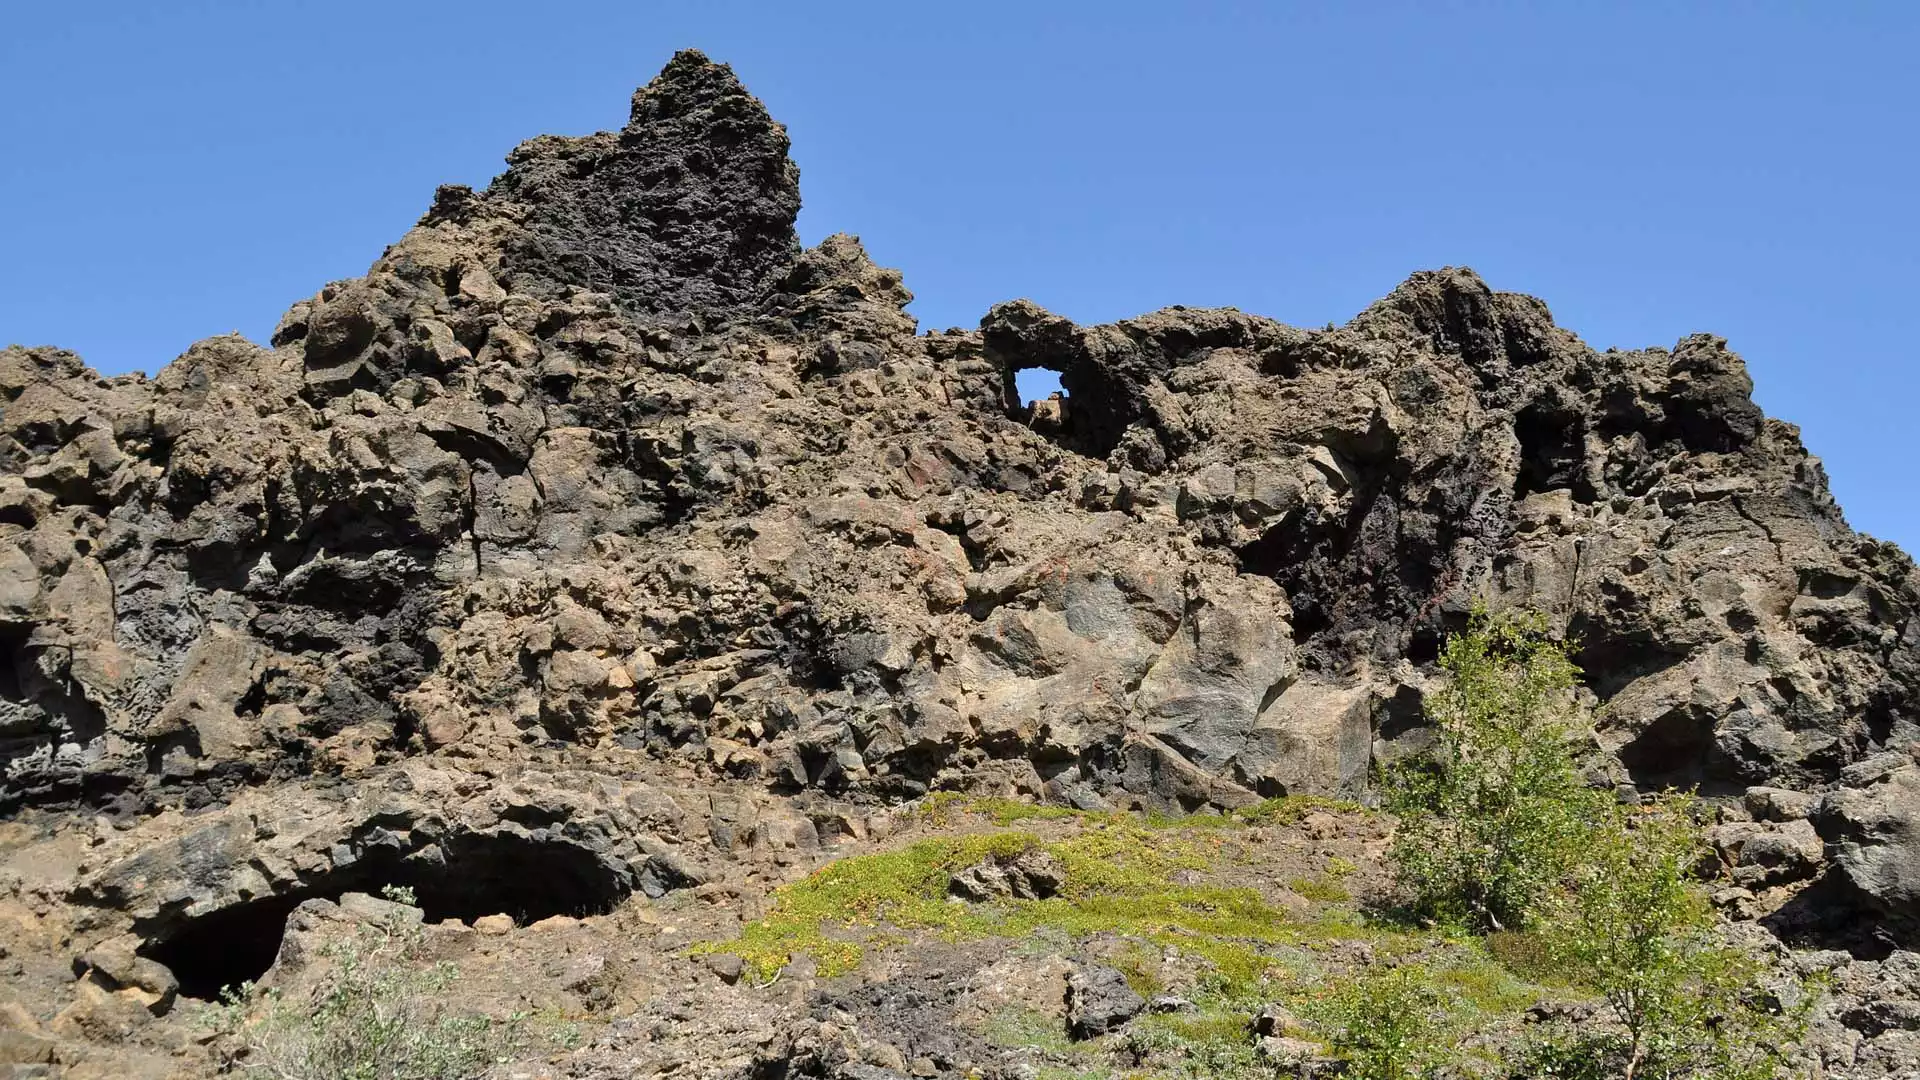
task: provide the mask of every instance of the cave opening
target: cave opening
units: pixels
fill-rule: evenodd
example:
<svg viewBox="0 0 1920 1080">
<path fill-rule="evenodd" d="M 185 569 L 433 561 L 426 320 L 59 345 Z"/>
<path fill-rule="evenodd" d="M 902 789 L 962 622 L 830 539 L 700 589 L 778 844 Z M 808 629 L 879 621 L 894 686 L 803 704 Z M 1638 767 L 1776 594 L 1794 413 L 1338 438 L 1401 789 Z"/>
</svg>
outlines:
<svg viewBox="0 0 1920 1080">
<path fill-rule="evenodd" d="M 1515 479 L 1514 498 L 1521 499 L 1535 493 L 1567 488 L 1577 502 L 1593 502 L 1596 495 L 1585 473 L 1585 434 L 1583 417 L 1579 412 L 1536 403 L 1521 410 L 1515 418 L 1515 434 L 1521 447 L 1521 463 Z"/>
<path fill-rule="evenodd" d="M 460 834 L 404 858 L 376 852 L 322 875 L 302 889 L 238 903 L 172 922 L 148 934 L 140 953 L 168 967 L 178 979 L 183 996 L 216 1001 L 223 989 L 259 980 L 276 962 L 291 912 L 308 899 L 336 900 L 350 891 L 375 894 L 388 886 L 410 889 L 427 922 L 471 920 L 505 913 L 520 927 L 559 915 L 579 917 L 608 913 L 636 888 L 631 871 L 623 865 L 612 865 L 587 849 L 566 842 L 513 834 Z"/>
<path fill-rule="evenodd" d="M 1691 789 L 1704 796 L 1722 796 L 1742 792 L 1745 786 L 1734 782 L 1724 754 L 1720 752 L 1715 741 L 1714 719 L 1710 712 L 1691 706 L 1680 706 L 1661 714 L 1617 750 L 1617 757 L 1635 784 L 1643 790 Z"/>
</svg>

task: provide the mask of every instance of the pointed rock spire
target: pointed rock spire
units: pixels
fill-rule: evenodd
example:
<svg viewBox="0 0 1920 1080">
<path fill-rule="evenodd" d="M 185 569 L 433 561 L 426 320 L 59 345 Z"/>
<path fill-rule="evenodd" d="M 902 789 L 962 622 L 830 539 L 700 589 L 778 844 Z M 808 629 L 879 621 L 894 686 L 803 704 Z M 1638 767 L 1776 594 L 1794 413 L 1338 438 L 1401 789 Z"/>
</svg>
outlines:
<svg viewBox="0 0 1920 1080">
<path fill-rule="evenodd" d="M 524 285 L 577 286 L 610 293 L 636 315 L 693 311 L 713 316 L 752 308 L 800 252 L 794 226 L 800 204 L 797 167 L 788 159 L 788 135 L 727 67 L 690 50 L 677 54 L 654 80 L 635 93 L 629 122 L 622 131 L 573 139 L 544 137 L 523 144 L 509 157 L 510 169 L 493 183 L 489 195 L 519 205 L 524 234 L 508 244 L 506 265 Z"/>
</svg>

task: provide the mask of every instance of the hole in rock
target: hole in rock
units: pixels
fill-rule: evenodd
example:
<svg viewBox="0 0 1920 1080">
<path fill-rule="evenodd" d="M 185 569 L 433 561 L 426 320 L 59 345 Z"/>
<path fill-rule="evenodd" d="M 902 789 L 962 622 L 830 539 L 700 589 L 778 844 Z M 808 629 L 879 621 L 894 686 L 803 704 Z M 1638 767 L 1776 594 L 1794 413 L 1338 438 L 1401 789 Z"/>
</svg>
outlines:
<svg viewBox="0 0 1920 1080">
<path fill-rule="evenodd" d="M 1030 406 L 1034 403 L 1048 399 L 1051 395 L 1063 392 L 1060 371 L 1036 366 L 1014 372 L 1017 399 L 1020 403 Z"/>
<path fill-rule="evenodd" d="M 1585 436 L 1582 416 L 1576 412 L 1559 410 L 1536 404 L 1521 410 L 1515 419 L 1515 433 L 1521 447 L 1521 462 L 1515 483 L 1514 498 L 1523 498 L 1531 494 L 1565 488 L 1580 502 L 1591 502 L 1596 496 L 1584 474 Z"/>
<path fill-rule="evenodd" d="M 1140 364 L 1115 370 L 1104 353 L 1096 357 L 1071 323 L 1033 311 L 992 314 L 981 324 L 986 355 L 999 367 L 1001 404 L 1008 418 L 1031 424 L 1062 448 L 1094 458 L 1105 458 L 1119 446 L 1130 425 L 1145 415 L 1144 383 L 1152 374 Z M 1066 404 L 1059 424 L 1042 426 L 1030 412 L 1029 401 L 1044 407 L 1056 401 Z M 1062 397 L 1051 398 L 1056 385 Z"/>
<path fill-rule="evenodd" d="M 1685 705 L 1664 712 L 1618 750 L 1618 758 L 1636 785 L 1645 790 L 1668 788 L 1694 789 L 1703 796 L 1738 794 L 1745 786 L 1734 781 L 1735 768 L 1716 744 L 1712 713 Z"/>
<path fill-rule="evenodd" d="M 1061 371 L 1042 367 L 1009 369 L 1005 397 L 1009 415 L 1053 441 L 1064 444 L 1069 442 L 1076 425 L 1070 397 L 1063 387 Z"/>
<path fill-rule="evenodd" d="M 173 924 L 150 936 L 140 953 L 172 969 L 185 996 L 215 1000 L 223 988 L 257 980 L 270 968 L 278 954 L 290 914 L 303 902 L 315 898 L 335 900 L 349 891 L 376 894 L 387 885 L 412 888 L 427 921 L 466 920 L 506 913 L 520 926 L 558 915 L 583 916 L 608 913 L 635 888 L 630 875 L 576 845 L 511 835 L 464 834 L 447 839 L 406 859 L 372 854 L 347 867 L 325 874 L 303 889 L 220 908 Z"/>
<path fill-rule="evenodd" d="M 28 662 L 23 650 L 26 637 L 24 629 L 9 628 L 0 629 L 0 700 L 11 702 L 23 702 L 27 699 L 20 670 Z"/>
</svg>

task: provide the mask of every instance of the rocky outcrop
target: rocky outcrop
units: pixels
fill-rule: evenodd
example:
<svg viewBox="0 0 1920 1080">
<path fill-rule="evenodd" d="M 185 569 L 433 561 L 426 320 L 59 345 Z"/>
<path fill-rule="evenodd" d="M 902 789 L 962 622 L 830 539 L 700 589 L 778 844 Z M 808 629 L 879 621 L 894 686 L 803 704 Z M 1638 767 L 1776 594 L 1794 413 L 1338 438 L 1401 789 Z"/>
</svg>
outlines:
<svg viewBox="0 0 1920 1080">
<path fill-rule="evenodd" d="M 1232 310 L 1172 309 L 1086 328 L 1020 300 L 996 306 L 975 330 L 917 334 L 902 281 L 843 235 L 803 252 L 792 229 L 800 198 L 784 132 L 725 67 L 686 52 L 638 94 L 622 131 L 524 143 L 489 189 L 441 188 L 425 216 L 359 279 L 331 284 L 287 313 L 266 347 L 232 336 L 196 343 L 154 377 L 101 378 L 57 348 L 0 350 L 0 807 L 164 816 L 213 809 L 175 862 L 228 865 L 136 899 L 104 868 L 75 887 L 77 902 L 126 909 L 159 942 L 201 911 L 357 889 L 336 851 L 423 863 L 534 837 L 593 894 L 671 891 L 701 875 L 645 846 L 656 833 L 623 810 L 650 769 L 689 785 L 873 807 L 943 789 L 1042 795 L 1077 806 L 1233 807 L 1281 793 L 1364 795 L 1372 762 L 1413 740 L 1438 644 L 1476 601 L 1540 609 L 1577 642 L 1606 747 L 1631 782 L 1758 798 L 1761 839 L 1739 838 L 1752 904 L 1780 908 L 1817 878 L 1907 942 L 1917 915 L 1911 766 L 1920 730 L 1920 574 L 1900 550 L 1850 531 L 1793 427 L 1760 413 L 1742 363 L 1722 339 L 1698 334 L 1666 349 L 1597 352 L 1556 326 L 1542 302 L 1494 290 L 1464 268 L 1419 273 L 1343 327 L 1305 331 Z M 585 775 L 559 823 L 522 821 L 472 791 L 391 819 L 356 793 L 446 766 L 498 775 L 534 764 Z M 267 854 L 291 834 L 249 810 L 265 793 L 299 806 L 320 847 Z M 1016 371 L 1059 370 L 1067 398 L 1030 414 L 1012 391 Z M 715 817 L 713 844 L 755 827 Z"/>
</svg>

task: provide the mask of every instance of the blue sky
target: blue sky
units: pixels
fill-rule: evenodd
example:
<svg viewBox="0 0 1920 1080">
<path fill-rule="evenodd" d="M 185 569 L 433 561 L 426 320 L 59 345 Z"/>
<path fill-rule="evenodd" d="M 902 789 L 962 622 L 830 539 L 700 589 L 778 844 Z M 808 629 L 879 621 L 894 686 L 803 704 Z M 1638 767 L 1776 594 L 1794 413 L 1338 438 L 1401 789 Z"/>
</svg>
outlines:
<svg viewBox="0 0 1920 1080">
<path fill-rule="evenodd" d="M 1084 322 L 1119 318 L 1171 304 L 1232 305 L 1307 326 L 1343 321 L 1420 267 L 1469 264 L 1497 288 L 1533 293 L 1596 347 L 1665 345 L 1700 329 L 1726 335 L 1748 361 L 1767 412 L 1801 424 L 1855 526 L 1920 551 L 1920 488 L 1911 466 L 1920 411 L 1920 119 L 1920 5 L 1904 3 L 1044 3 L 732 3 L 110 2 L 14 0 L 0 21 L 0 340 L 72 347 L 103 371 L 156 370 L 196 338 L 235 329 L 262 340 L 287 304 L 363 269 L 425 209 L 438 182 L 486 183 L 513 143 L 540 132 L 582 133 L 623 123 L 629 93 L 685 45 L 730 62 L 790 129 L 804 182 L 803 238 L 854 231 L 881 262 L 903 268 L 923 327 L 972 325 L 993 302 L 1022 295 Z"/>
</svg>

